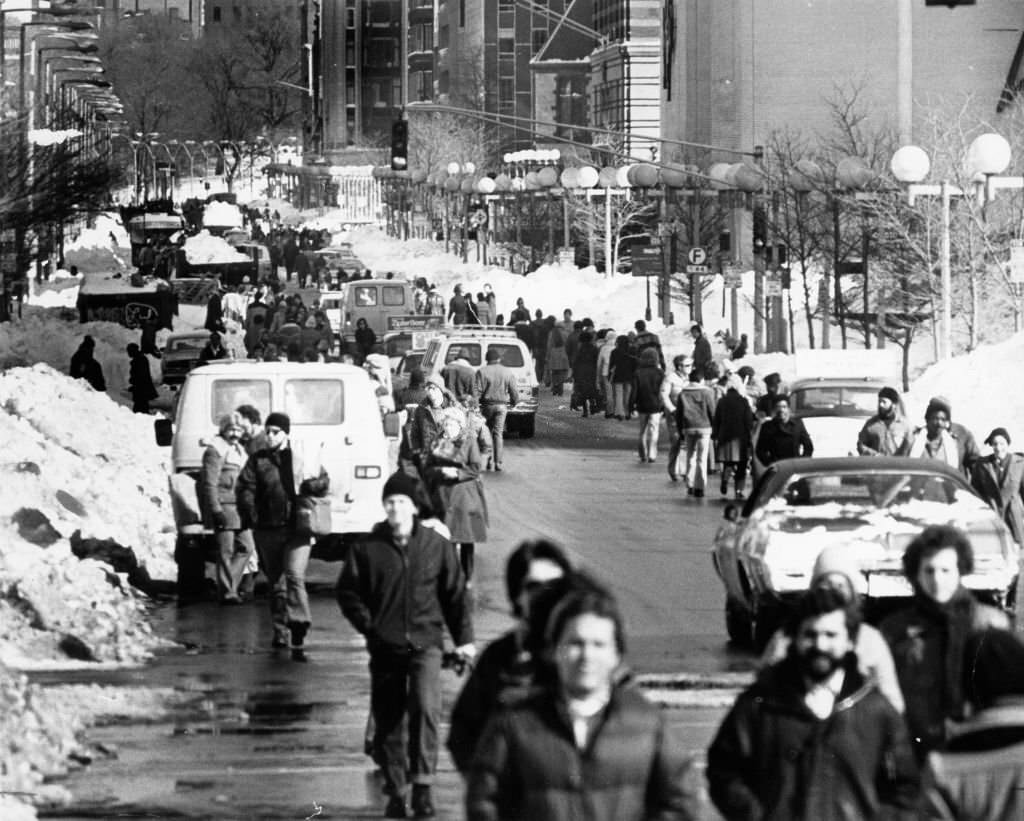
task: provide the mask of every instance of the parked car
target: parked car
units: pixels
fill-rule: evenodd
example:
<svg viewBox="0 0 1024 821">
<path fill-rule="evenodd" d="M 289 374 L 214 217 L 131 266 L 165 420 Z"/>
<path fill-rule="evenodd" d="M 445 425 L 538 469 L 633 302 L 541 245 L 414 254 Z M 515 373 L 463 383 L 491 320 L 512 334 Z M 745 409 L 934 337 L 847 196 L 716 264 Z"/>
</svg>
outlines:
<svg viewBox="0 0 1024 821">
<path fill-rule="evenodd" d="M 486 361 L 486 352 L 496 349 L 501 355 L 501 363 L 510 369 L 516 377 L 519 402 L 509 410 L 506 422 L 507 430 L 518 433 L 521 438 L 529 438 L 534 435 L 536 414 L 538 405 L 538 387 L 532 355 L 523 341 L 518 338 L 514 330 L 474 326 L 460 326 L 439 331 L 429 343 L 421 364 L 424 374 L 440 373 L 446 365 L 461 356 L 476 370 Z"/>
<path fill-rule="evenodd" d="M 725 511 L 725 521 L 713 540 L 712 561 L 725 589 L 726 629 L 732 642 L 762 645 L 776 630 L 788 606 L 808 587 L 816 558 L 823 548 L 842 544 L 858 562 L 865 579 L 869 610 L 879 610 L 913 593 L 902 573 L 902 556 L 909 542 L 928 524 L 953 524 L 966 532 L 975 550 L 975 572 L 963 582 L 981 598 L 1000 606 L 1013 606 L 1020 551 L 1003 519 L 978 497 L 961 474 L 942 462 L 904 457 L 786 459 L 767 467 L 742 509 L 729 504 Z"/>
<path fill-rule="evenodd" d="M 190 371 L 199 364 L 199 355 L 209 340 L 211 333 L 207 330 L 172 332 L 166 339 L 162 353 L 161 364 L 162 383 L 171 386 L 178 386 L 182 384 Z"/>
</svg>

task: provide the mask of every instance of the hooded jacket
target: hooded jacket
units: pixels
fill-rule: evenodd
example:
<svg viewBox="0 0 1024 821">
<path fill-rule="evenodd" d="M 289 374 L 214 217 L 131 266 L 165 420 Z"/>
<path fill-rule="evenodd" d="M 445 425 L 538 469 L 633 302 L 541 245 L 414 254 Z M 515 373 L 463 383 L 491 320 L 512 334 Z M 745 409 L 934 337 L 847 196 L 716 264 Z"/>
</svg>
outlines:
<svg viewBox="0 0 1024 821">
<path fill-rule="evenodd" d="M 204 526 L 211 528 L 216 527 L 216 514 L 223 515 L 223 529 L 233 530 L 240 529 L 241 523 L 237 508 L 235 488 L 238 477 L 248 458 L 244 449 L 240 443 L 231 444 L 221 436 L 216 436 L 204 452 L 201 471 L 197 484 L 197 494 Z"/>
<path fill-rule="evenodd" d="M 376 651 L 404 652 L 443 647 L 443 632 L 446 625 L 457 647 L 473 641 L 471 606 L 466 594 L 466 583 L 454 545 L 435 531 L 422 525 L 417 518 L 408 545 L 397 545 L 387 521 L 379 522 L 369 535 L 352 546 L 337 583 L 337 599 L 343 613 L 356 630 L 365 636 L 371 656 Z"/>
<path fill-rule="evenodd" d="M 582 751 L 576 744 L 567 710 L 561 698 L 546 690 L 501 713 L 489 722 L 472 762 L 466 790 L 467 818 L 471 821 L 681 821 L 697 818 L 697 792 L 687 748 L 659 710 L 631 685 L 614 686 L 610 700 Z"/>
<path fill-rule="evenodd" d="M 918 818 L 919 774 L 903 720 L 872 683 L 864 680 L 851 654 L 844 663 L 844 679 L 831 716 L 819 720 L 804 703 L 806 689 L 795 657 L 767 669 L 737 700 L 720 727 L 708 753 L 707 775 L 711 799 L 726 821 L 867 821 L 882 817 L 883 807 L 900 811 L 906 819 Z"/>
</svg>

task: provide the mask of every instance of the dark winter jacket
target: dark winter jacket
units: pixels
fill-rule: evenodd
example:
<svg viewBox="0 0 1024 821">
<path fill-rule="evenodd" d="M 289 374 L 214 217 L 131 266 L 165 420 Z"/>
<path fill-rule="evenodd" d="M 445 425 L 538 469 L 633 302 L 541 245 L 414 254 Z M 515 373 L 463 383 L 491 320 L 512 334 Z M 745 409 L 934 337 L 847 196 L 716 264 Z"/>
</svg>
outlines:
<svg viewBox="0 0 1024 821">
<path fill-rule="evenodd" d="M 904 722 L 886 698 L 856 670 L 856 659 L 851 655 L 846 660 L 844 682 L 831 715 L 822 721 L 803 703 L 806 690 L 797 662 L 791 658 L 767 669 L 755 683 L 741 694 L 724 720 L 708 752 L 707 775 L 711 800 L 726 821 L 868 821 L 882 817 L 883 804 L 903 812 L 895 817 L 914 819 L 919 797 L 919 775 Z"/>
<path fill-rule="evenodd" d="M 924 817 L 938 821 L 969 819 L 973 821 L 1020 821 L 1024 816 L 1024 700 L 1019 696 L 1004 698 L 991 707 L 979 712 L 958 728 L 944 753 L 932 753 L 929 757 L 929 775 Z"/>
<path fill-rule="evenodd" d="M 534 680 L 534 664 L 529 654 L 523 649 L 519 630 L 514 629 L 489 644 L 479 656 L 452 709 L 449 735 L 447 745 L 457 769 L 464 774 L 468 772 L 479 740 L 490 718 L 499 711 L 518 702 L 531 693 Z"/>
<path fill-rule="evenodd" d="M 713 390 L 702 383 L 690 382 L 681 390 L 677 400 L 678 413 L 677 417 L 679 430 L 693 432 L 702 431 L 707 433 L 712 431 L 713 421 L 716 405 L 715 396 Z"/>
<path fill-rule="evenodd" d="M 764 421 L 760 429 L 756 446 L 756 454 L 759 461 L 766 466 L 782 459 L 802 457 L 810 457 L 813 453 L 813 443 L 802 421 L 796 418 L 791 418 L 784 423 L 774 417 Z"/>
<path fill-rule="evenodd" d="M 468 821 L 682 821 L 698 818 L 697 792 L 692 765 L 684 744 L 657 707 L 649 703 L 640 692 L 627 684 L 614 688 L 612 696 L 583 750 L 577 748 L 569 715 L 562 699 L 548 690 L 494 716 L 477 747 L 468 778 L 466 797 Z"/>
<path fill-rule="evenodd" d="M 718 403 L 715 409 L 712 430 L 712 438 L 717 442 L 722 443 L 739 439 L 745 452 L 749 452 L 750 439 L 754 424 L 754 417 L 748 400 L 734 388 L 730 388 L 725 395 Z"/>
<path fill-rule="evenodd" d="M 418 650 L 443 647 L 443 632 L 446 625 L 457 647 L 472 642 L 471 604 L 466 595 L 466 583 L 455 547 L 451 542 L 416 520 L 408 545 L 403 547 L 396 545 L 388 522 L 379 522 L 370 534 L 353 545 L 337 582 L 337 598 L 343 613 L 356 630 L 365 636 L 369 652 Z"/>
<path fill-rule="evenodd" d="M 95 391 L 106 391 L 105 381 L 100 363 L 95 359 L 92 348 L 87 345 L 81 345 L 76 351 L 71 360 L 69 374 L 73 378 L 85 379 Z"/>
<path fill-rule="evenodd" d="M 479 478 L 483 463 L 476 435 L 467 435 L 456 444 L 441 436 L 431 451 L 421 462 L 420 471 L 430 495 L 436 516 L 442 519 L 450 531 L 453 543 L 486 543 L 489 518 L 482 482 Z M 455 479 L 444 477 L 444 467 L 455 467 L 459 475 Z"/>
<path fill-rule="evenodd" d="M 197 481 L 197 494 L 203 523 L 206 528 L 234 530 L 242 528 L 237 508 L 236 485 L 238 477 L 248 458 L 242 445 L 232 445 L 219 435 L 204 451 L 201 473 Z"/>
<path fill-rule="evenodd" d="M 656 366 L 642 362 L 636 370 L 634 376 L 634 393 L 636 408 L 639 413 L 648 414 L 661 413 L 663 409 L 660 394 L 661 383 L 664 377 L 664 372 Z"/>
<path fill-rule="evenodd" d="M 638 363 L 636 357 L 626 348 L 617 348 L 609 355 L 609 370 L 612 383 L 632 384 Z"/>
<path fill-rule="evenodd" d="M 987 627 L 1008 628 L 1008 618 L 1004 612 L 977 602 L 969 591 L 963 588 L 943 607 L 921 594 L 915 595 L 909 607 L 891 614 L 878 625 L 891 649 L 900 685 L 906 700 L 906 721 L 920 756 L 944 746 L 950 720 L 960 720 L 964 714 L 965 701 L 962 689 L 963 649 L 970 633 Z"/>
<path fill-rule="evenodd" d="M 590 341 L 580 343 L 577 348 L 575 357 L 571 364 L 573 375 L 574 392 L 582 398 L 597 399 L 597 368 L 598 348 Z"/>
<path fill-rule="evenodd" d="M 710 342 L 706 335 L 702 335 L 695 340 L 694 347 L 692 354 L 693 362 L 692 368 L 697 371 L 701 378 L 705 378 L 705 370 L 713 361 L 713 357 Z"/>
<path fill-rule="evenodd" d="M 971 472 L 971 484 L 979 494 L 1004 520 L 1013 534 L 1014 539 L 1020 544 L 1024 538 L 1024 456 L 1012 453 L 1008 455 L 1006 464 L 1000 467 L 993 454 L 974 462 Z"/>
<path fill-rule="evenodd" d="M 134 401 L 147 402 L 159 396 L 153 383 L 148 358 L 140 352 L 130 358 L 129 377 L 130 392 Z"/>
<path fill-rule="evenodd" d="M 278 449 L 265 448 L 252 452 L 236 483 L 236 500 L 242 528 L 247 529 L 252 527 L 266 529 L 292 526 L 294 522 L 294 505 L 298 493 L 320 496 L 327 492 L 330 480 L 321 466 L 318 477 L 302 480 L 302 469 L 290 444 Z"/>
</svg>

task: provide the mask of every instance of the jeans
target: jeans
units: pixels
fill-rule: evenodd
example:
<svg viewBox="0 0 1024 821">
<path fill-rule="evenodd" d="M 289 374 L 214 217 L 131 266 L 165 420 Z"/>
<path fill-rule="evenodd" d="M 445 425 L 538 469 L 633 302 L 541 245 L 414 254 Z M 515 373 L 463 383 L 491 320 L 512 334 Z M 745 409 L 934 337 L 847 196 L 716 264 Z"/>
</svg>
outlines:
<svg viewBox="0 0 1024 821">
<path fill-rule="evenodd" d="M 214 535 L 217 551 L 216 577 L 218 593 L 221 600 L 235 598 L 239 595 L 239 584 L 253 549 L 253 538 L 251 530 L 219 530 Z"/>
<path fill-rule="evenodd" d="M 638 449 L 641 458 L 651 462 L 655 461 L 657 454 L 662 412 L 644 413 L 640 414 L 641 428 Z"/>
<path fill-rule="evenodd" d="M 291 627 L 309 627 L 311 620 L 308 597 L 305 585 L 305 575 L 311 549 L 309 538 L 297 536 L 287 526 L 278 528 L 254 530 L 254 537 L 262 568 L 271 591 L 270 606 L 274 633 L 275 637 L 287 637 Z"/>
<path fill-rule="evenodd" d="M 496 468 L 501 468 L 503 464 L 503 442 L 506 418 L 508 414 L 508 404 L 487 404 L 482 407 L 482 412 L 487 425 L 491 433 L 493 444 L 493 463 Z"/>
<path fill-rule="evenodd" d="M 703 491 L 706 487 L 710 449 L 711 434 L 710 430 L 686 430 L 684 434 L 686 449 L 686 479 L 689 489 Z"/>
<path fill-rule="evenodd" d="M 612 393 L 614 408 L 614 415 L 620 418 L 628 418 L 630 414 L 630 410 L 632 387 L 631 383 L 616 382 L 612 382 Z"/>
<path fill-rule="evenodd" d="M 414 651 L 373 649 L 370 659 L 371 689 L 371 711 L 374 721 L 373 758 L 384 770 L 386 790 L 391 795 L 402 791 L 408 778 L 413 784 L 431 784 L 436 770 L 438 754 L 438 730 L 442 706 L 441 673 L 442 652 L 440 648 L 432 647 Z"/>
</svg>

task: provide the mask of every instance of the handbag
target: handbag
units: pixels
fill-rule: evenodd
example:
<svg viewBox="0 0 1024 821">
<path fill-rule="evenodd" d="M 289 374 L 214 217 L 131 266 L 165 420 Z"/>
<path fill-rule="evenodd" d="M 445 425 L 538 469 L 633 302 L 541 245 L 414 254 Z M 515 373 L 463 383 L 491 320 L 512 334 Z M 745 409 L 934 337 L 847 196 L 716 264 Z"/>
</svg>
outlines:
<svg viewBox="0 0 1024 821">
<path fill-rule="evenodd" d="M 330 535 L 332 531 L 332 523 L 331 500 L 329 496 L 316 497 L 305 495 L 297 496 L 295 507 L 295 530 L 297 535 L 316 537 Z"/>
</svg>

